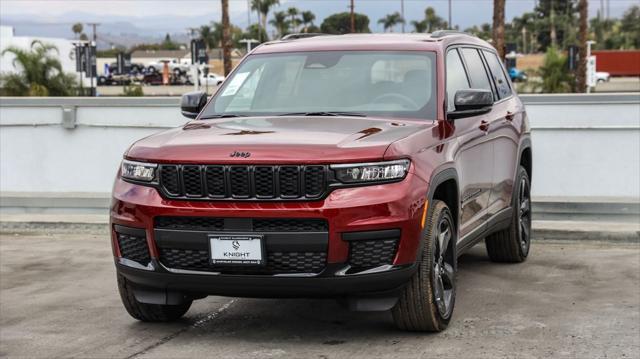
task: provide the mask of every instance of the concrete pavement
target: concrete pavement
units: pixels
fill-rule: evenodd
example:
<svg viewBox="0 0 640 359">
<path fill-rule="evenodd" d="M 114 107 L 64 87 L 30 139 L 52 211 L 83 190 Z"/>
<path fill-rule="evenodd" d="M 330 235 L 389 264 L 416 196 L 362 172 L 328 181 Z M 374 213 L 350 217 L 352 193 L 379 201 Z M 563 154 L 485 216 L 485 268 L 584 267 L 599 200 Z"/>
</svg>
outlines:
<svg viewBox="0 0 640 359">
<path fill-rule="evenodd" d="M 108 239 L 100 232 L 63 231 L 48 235 L 42 233 L 14 234 L 5 232 L 0 235 L 0 357 L 60 357 L 159 358 L 208 357 L 231 358 L 365 358 L 376 357 L 399 358 L 440 357 L 446 358 L 553 357 L 585 358 L 594 357 L 640 357 L 640 246 L 636 243 L 584 242 L 547 240 L 534 243 L 530 259 L 522 265 L 503 265 L 490 263 L 481 245 L 460 259 L 458 296 L 453 320 L 447 331 L 439 334 L 404 333 L 396 330 L 388 313 L 351 313 L 331 301 L 315 300 L 266 300 L 211 297 L 196 301 L 184 320 L 171 324 L 145 324 L 131 319 L 120 304 Z"/>
</svg>

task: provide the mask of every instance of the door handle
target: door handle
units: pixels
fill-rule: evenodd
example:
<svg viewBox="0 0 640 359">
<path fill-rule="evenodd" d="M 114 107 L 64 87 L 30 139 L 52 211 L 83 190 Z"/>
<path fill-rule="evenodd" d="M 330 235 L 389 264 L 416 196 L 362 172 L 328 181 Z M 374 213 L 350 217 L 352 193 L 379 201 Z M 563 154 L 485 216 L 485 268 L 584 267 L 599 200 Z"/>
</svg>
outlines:
<svg viewBox="0 0 640 359">
<path fill-rule="evenodd" d="M 513 121 L 514 117 L 514 115 L 511 111 L 507 111 L 507 114 L 505 115 L 505 119 L 509 121 Z"/>
<path fill-rule="evenodd" d="M 490 123 L 488 121 L 482 120 L 480 125 L 479 128 L 481 130 L 485 132 L 488 132 Z"/>
</svg>

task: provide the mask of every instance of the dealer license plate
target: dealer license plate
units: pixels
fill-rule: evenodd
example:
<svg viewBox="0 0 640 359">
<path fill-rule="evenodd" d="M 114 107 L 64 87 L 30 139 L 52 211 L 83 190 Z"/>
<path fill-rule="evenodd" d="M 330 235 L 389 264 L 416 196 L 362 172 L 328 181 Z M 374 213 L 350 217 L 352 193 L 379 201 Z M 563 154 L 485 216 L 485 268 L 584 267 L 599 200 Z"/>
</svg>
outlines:
<svg viewBox="0 0 640 359">
<path fill-rule="evenodd" d="M 209 235 L 210 245 L 211 263 L 221 265 L 264 265 L 264 258 L 263 235 L 213 235 Z"/>
</svg>

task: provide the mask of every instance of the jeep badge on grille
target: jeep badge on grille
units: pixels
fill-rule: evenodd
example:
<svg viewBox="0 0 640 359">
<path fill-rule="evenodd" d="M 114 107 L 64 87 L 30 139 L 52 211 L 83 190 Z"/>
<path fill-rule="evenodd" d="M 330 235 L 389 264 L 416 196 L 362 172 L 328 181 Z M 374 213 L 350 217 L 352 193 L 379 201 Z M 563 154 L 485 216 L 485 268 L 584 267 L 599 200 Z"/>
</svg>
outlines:
<svg viewBox="0 0 640 359">
<path fill-rule="evenodd" d="M 235 151 L 230 154 L 230 157 L 241 158 L 247 158 L 251 156 L 251 153 L 249 152 L 241 152 Z"/>
</svg>

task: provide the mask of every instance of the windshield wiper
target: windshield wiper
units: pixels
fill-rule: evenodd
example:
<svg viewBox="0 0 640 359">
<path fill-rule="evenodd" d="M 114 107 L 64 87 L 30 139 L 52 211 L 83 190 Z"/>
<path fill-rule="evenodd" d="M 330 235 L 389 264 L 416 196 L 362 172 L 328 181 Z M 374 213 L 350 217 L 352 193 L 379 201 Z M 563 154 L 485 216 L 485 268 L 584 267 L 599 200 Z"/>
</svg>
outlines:
<svg viewBox="0 0 640 359">
<path fill-rule="evenodd" d="M 367 115 L 363 113 L 353 112 L 331 111 L 318 111 L 316 112 L 295 112 L 279 114 L 278 116 L 334 116 L 355 117 L 367 117 Z"/>
<path fill-rule="evenodd" d="M 199 118 L 202 120 L 212 119 L 225 118 L 244 117 L 244 116 L 236 114 L 219 114 L 215 115 L 211 115 Z"/>
</svg>

